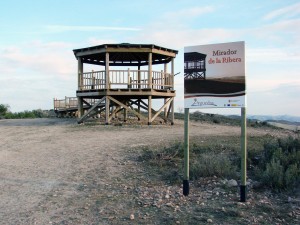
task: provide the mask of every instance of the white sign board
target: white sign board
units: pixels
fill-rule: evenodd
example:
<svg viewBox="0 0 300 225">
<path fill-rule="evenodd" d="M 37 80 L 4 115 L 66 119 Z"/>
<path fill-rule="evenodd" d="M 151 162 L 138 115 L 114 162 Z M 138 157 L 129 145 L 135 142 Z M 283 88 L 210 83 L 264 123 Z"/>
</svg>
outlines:
<svg viewBox="0 0 300 225">
<path fill-rule="evenodd" d="M 214 44 L 206 45 L 190 46 L 184 48 L 184 88 L 185 108 L 235 108 L 246 107 L 246 99 L 245 54 L 245 42 L 232 42 L 230 43 Z"/>
</svg>

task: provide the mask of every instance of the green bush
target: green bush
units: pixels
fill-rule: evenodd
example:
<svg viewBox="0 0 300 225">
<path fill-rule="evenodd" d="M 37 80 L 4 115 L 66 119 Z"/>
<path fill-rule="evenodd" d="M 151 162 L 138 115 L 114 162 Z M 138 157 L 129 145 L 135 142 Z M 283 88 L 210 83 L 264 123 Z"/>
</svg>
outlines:
<svg viewBox="0 0 300 225">
<path fill-rule="evenodd" d="M 248 144 L 248 175 L 255 180 L 260 182 L 266 186 L 278 191 L 290 189 L 299 186 L 300 178 L 300 149 L 299 138 L 288 137 L 278 139 L 267 135 L 262 137 L 249 137 Z M 225 137 L 221 138 L 208 138 L 202 139 L 194 138 L 190 144 L 190 180 L 196 180 L 202 177 L 209 177 L 214 176 L 230 178 L 237 178 L 237 173 L 240 169 L 240 146 L 238 137 Z M 139 158 L 146 165 L 151 166 L 151 170 L 156 171 L 161 178 L 169 182 L 180 181 L 183 177 L 183 160 L 184 146 L 182 142 L 177 142 L 168 146 L 155 148 L 148 147 L 144 148 Z"/>
<path fill-rule="evenodd" d="M 272 159 L 270 163 L 267 163 L 266 168 L 266 169 L 263 174 L 264 180 L 265 183 L 272 187 L 276 189 L 280 189 L 284 188 L 284 169 L 279 160 Z"/>
<path fill-rule="evenodd" d="M 214 176 L 223 177 L 230 177 L 234 176 L 235 173 L 237 168 L 232 163 L 228 156 L 224 154 L 206 153 L 202 154 L 201 154 L 191 162 L 190 169 L 190 177 L 192 180 L 196 180 L 200 178 L 201 177 L 210 177 Z"/>
<path fill-rule="evenodd" d="M 0 119 L 5 117 L 6 113 L 10 112 L 9 111 L 9 105 L 1 104 L 0 105 Z"/>
<path fill-rule="evenodd" d="M 264 145 L 264 155 L 262 160 L 260 164 L 260 167 L 257 171 L 258 176 L 266 185 L 278 190 L 287 189 L 291 188 L 296 187 L 300 180 L 300 150 L 299 139 L 291 137 L 281 138 L 276 140 L 270 141 Z"/>
<path fill-rule="evenodd" d="M 45 112 L 40 109 L 35 110 L 31 111 L 26 110 L 22 112 L 17 112 L 13 113 L 9 111 L 9 106 L 7 105 L 0 104 L 0 120 L 1 118 L 10 119 L 16 119 L 33 118 L 42 118 L 49 117 L 49 115 Z"/>
</svg>

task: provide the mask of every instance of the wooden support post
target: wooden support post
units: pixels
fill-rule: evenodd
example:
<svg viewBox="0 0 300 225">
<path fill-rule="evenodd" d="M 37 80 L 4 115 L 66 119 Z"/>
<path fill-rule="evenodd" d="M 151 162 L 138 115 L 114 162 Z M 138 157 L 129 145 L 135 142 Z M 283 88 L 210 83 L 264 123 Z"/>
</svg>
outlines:
<svg viewBox="0 0 300 225">
<path fill-rule="evenodd" d="M 183 195 L 188 196 L 189 194 L 189 108 L 185 108 L 184 119 L 184 169 L 183 188 Z"/>
<path fill-rule="evenodd" d="M 152 53 L 150 52 L 148 56 L 148 88 L 150 89 L 154 88 L 152 86 Z"/>
<path fill-rule="evenodd" d="M 240 195 L 240 201 L 242 202 L 246 202 L 246 188 L 247 170 L 247 146 L 246 127 L 247 127 L 246 120 L 246 109 L 247 108 L 243 107 L 241 109 L 241 176 Z"/>
<path fill-rule="evenodd" d="M 152 96 L 148 96 L 148 125 L 151 125 L 151 121 L 152 115 L 151 116 L 152 106 Z"/>
<path fill-rule="evenodd" d="M 174 118 L 175 120 L 174 115 L 174 99 L 173 97 L 171 104 L 172 109 L 171 110 L 171 125 L 174 125 Z"/>
<path fill-rule="evenodd" d="M 124 122 L 126 122 L 128 117 L 128 112 L 126 108 L 124 108 Z M 125 104 L 126 104 L 126 103 L 125 102 Z"/>
<path fill-rule="evenodd" d="M 164 117 L 167 121 L 167 111 L 168 107 L 165 107 L 164 110 Z M 167 100 L 167 98 L 164 98 L 164 104 L 166 104 Z"/>
<path fill-rule="evenodd" d="M 167 81 L 167 77 L 168 65 L 166 62 L 164 65 L 164 77 L 163 81 L 164 89 L 166 89 L 166 86 L 164 85 L 168 85 Z"/>
<path fill-rule="evenodd" d="M 106 96 L 105 103 L 105 124 L 108 125 L 109 125 L 110 119 L 109 121 L 110 107 L 110 100 L 108 96 Z"/>
<path fill-rule="evenodd" d="M 139 98 L 138 103 L 138 112 L 140 115 L 141 111 L 141 100 Z M 140 119 L 142 118 L 138 117 L 138 121 L 140 121 Z"/>
<path fill-rule="evenodd" d="M 83 104 L 83 98 L 82 97 L 78 97 L 78 118 L 81 118 L 82 117 L 84 113 Z"/>
<path fill-rule="evenodd" d="M 171 63 L 171 71 L 170 82 L 169 80 L 171 87 L 171 89 L 174 90 L 174 58 L 172 58 Z"/>
<path fill-rule="evenodd" d="M 82 90 L 83 88 L 83 64 L 81 58 L 82 57 L 78 57 L 78 90 Z"/>
<path fill-rule="evenodd" d="M 109 54 L 110 53 L 106 52 L 105 63 L 105 73 L 106 71 L 105 76 L 105 88 L 108 89 L 109 89 L 109 81 L 110 83 L 109 76 Z"/>
</svg>

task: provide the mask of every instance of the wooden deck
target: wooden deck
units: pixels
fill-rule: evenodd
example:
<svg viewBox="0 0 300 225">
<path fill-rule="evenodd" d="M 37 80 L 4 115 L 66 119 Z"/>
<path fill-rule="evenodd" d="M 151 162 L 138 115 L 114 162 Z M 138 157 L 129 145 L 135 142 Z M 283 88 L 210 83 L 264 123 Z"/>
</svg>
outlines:
<svg viewBox="0 0 300 225">
<path fill-rule="evenodd" d="M 54 99 L 54 110 L 57 115 L 57 116 L 61 117 L 68 116 L 75 116 L 78 110 L 78 98 L 76 97 L 66 97 L 63 99 Z M 87 110 L 93 106 L 97 100 L 98 99 L 84 99 L 84 103 L 83 106 L 85 110 Z"/>
</svg>

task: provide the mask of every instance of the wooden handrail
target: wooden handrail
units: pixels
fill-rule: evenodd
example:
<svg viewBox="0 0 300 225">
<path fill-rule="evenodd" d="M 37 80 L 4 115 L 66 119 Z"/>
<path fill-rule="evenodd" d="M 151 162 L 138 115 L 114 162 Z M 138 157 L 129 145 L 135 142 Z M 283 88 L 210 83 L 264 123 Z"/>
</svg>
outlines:
<svg viewBox="0 0 300 225">
<path fill-rule="evenodd" d="M 164 89 L 173 89 L 174 85 L 173 81 L 174 79 L 174 75 L 170 73 L 166 73 L 163 71 L 152 71 L 152 79 L 149 83 L 148 74 L 149 70 L 132 70 L 128 69 L 126 70 L 109 70 L 109 83 L 108 87 L 111 88 L 137 89 L 145 89 L 149 88 L 149 84 L 151 84 L 151 89 L 163 90 Z M 82 73 L 80 76 L 81 81 L 78 90 L 87 90 L 106 89 L 105 69 L 102 71 L 95 71 Z"/>
</svg>

